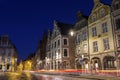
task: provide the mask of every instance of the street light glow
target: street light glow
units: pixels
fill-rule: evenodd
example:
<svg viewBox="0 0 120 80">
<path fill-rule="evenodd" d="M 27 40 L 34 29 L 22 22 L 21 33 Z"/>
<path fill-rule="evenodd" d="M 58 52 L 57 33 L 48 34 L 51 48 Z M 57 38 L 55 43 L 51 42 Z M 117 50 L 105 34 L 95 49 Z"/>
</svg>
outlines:
<svg viewBox="0 0 120 80">
<path fill-rule="evenodd" d="M 73 36 L 74 34 L 73 30 L 72 32 L 71 30 L 70 35 Z"/>
</svg>

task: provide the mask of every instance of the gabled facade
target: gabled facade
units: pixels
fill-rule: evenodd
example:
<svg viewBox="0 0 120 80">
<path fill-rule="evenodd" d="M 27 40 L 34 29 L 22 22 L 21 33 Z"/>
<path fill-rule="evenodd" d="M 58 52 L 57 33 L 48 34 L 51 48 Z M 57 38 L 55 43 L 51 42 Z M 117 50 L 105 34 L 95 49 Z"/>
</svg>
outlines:
<svg viewBox="0 0 120 80">
<path fill-rule="evenodd" d="M 63 23 L 56 21 L 54 21 L 54 27 L 51 35 L 49 32 L 49 35 L 47 45 L 47 49 L 46 64 L 46 69 L 50 70 L 54 70 L 69 69 L 74 69 L 74 64 L 75 66 L 74 61 L 74 56 L 75 56 L 73 48 L 74 46 L 74 41 L 73 37 L 71 37 L 69 33 L 70 31 L 73 27 L 73 26 L 69 24 Z"/>
<path fill-rule="evenodd" d="M 77 21 L 74 27 L 75 35 L 76 40 L 75 41 L 75 68 L 78 69 L 88 69 L 89 67 L 89 58 L 88 47 L 89 43 L 88 45 L 88 38 L 89 40 L 88 35 L 88 24 L 87 17 L 85 16 L 80 12 L 78 12 L 77 17 Z"/>
<path fill-rule="evenodd" d="M 0 71 L 15 71 L 17 68 L 17 50 L 13 43 L 10 41 L 8 35 L 2 35 L 0 38 Z"/>
<path fill-rule="evenodd" d="M 115 66 L 115 52 L 113 38 L 113 34 L 111 20 L 111 13 L 110 13 L 111 11 L 109 6 L 104 4 L 99 1 L 101 0 L 94 0 L 94 6 L 92 11 L 88 19 L 89 35 L 89 44 L 90 58 L 92 69 L 113 69 L 117 68 Z"/>
<path fill-rule="evenodd" d="M 112 2 L 111 9 L 112 13 L 111 11 L 112 23 L 113 24 L 112 27 L 113 25 L 114 38 L 115 51 L 117 64 L 116 64 L 118 69 L 120 69 L 120 0 L 113 0 Z"/>
</svg>

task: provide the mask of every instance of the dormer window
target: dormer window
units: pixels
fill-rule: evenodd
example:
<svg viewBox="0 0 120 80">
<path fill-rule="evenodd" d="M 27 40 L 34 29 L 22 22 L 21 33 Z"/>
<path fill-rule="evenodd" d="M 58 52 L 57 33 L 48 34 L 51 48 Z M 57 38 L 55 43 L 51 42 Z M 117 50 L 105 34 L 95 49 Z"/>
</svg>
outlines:
<svg viewBox="0 0 120 80">
<path fill-rule="evenodd" d="M 106 10 L 102 9 L 100 11 L 100 17 L 104 17 L 105 15 L 105 11 Z"/>
<path fill-rule="evenodd" d="M 92 20 L 93 22 L 96 21 L 96 15 L 95 13 L 92 17 Z"/>
</svg>

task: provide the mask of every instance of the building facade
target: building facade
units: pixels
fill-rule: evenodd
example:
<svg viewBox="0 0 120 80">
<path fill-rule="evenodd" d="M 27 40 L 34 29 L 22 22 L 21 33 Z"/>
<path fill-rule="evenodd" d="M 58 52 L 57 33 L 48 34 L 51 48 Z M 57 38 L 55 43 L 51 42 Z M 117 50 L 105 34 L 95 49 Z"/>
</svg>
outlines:
<svg viewBox="0 0 120 80">
<path fill-rule="evenodd" d="M 113 33 L 114 37 L 114 39 L 115 51 L 115 55 L 116 57 L 115 56 L 116 60 L 117 63 L 116 64 L 118 69 L 120 69 L 120 0 L 113 0 L 112 2 L 111 9 L 112 13 L 111 11 L 112 23 L 114 35 Z"/>
<path fill-rule="evenodd" d="M 45 69 L 46 64 L 45 63 L 46 51 L 47 37 L 47 32 L 45 30 L 43 33 L 42 41 L 41 39 L 38 43 L 38 47 L 35 53 L 35 59 L 34 66 L 35 64 L 34 69 L 34 70 L 38 70 Z"/>
<path fill-rule="evenodd" d="M 21 64 L 19 65 L 20 67 L 23 66 L 22 69 L 25 70 L 34 70 L 34 68 L 35 64 L 34 66 L 35 60 L 35 53 L 33 53 L 29 55 L 22 63 L 22 66 Z"/>
<path fill-rule="evenodd" d="M 88 38 L 89 40 L 88 35 L 88 24 L 87 17 L 85 16 L 80 12 L 78 12 L 77 17 L 77 21 L 74 27 L 75 35 L 76 40 L 75 41 L 75 68 L 78 69 L 89 69 L 89 60 L 88 45 Z"/>
<path fill-rule="evenodd" d="M 116 68 L 115 63 L 115 51 L 113 39 L 113 33 L 111 21 L 111 13 L 110 6 L 104 4 L 99 1 L 101 0 L 94 0 L 94 6 L 92 10 L 92 12 L 89 17 L 88 19 L 89 35 L 89 43 L 90 59 L 92 69 L 100 69 L 109 70 L 114 69 Z"/>
<path fill-rule="evenodd" d="M 10 40 L 8 36 L 9 35 L 2 35 L 0 38 L 0 71 L 15 71 L 17 68 L 17 50 L 15 46 Z"/>
<path fill-rule="evenodd" d="M 74 51 L 73 47 L 74 49 L 74 40 L 72 36 L 70 36 L 70 33 L 69 35 L 71 28 L 72 30 L 73 26 L 69 24 L 63 23 L 56 21 L 54 21 L 54 27 L 52 33 L 49 32 L 48 40 L 47 45 L 46 61 L 46 69 L 51 70 L 61 70 L 70 69 L 74 69 L 74 64 L 75 66 L 74 61 L 75 59 L 74 58 L 75 54 Z"/>
<path fill-rule="evenodd" d="M 42 49 L 41 51 L 42 47 L 42 40 L 40 40 L 38 44 L 38 47 L 35 54 L 35 61 L 34 66 L 35 64 L 34 69 L 35 70 L 39 70 L 44 69 L 43 60 L 41 59 Z"/>
</svg>

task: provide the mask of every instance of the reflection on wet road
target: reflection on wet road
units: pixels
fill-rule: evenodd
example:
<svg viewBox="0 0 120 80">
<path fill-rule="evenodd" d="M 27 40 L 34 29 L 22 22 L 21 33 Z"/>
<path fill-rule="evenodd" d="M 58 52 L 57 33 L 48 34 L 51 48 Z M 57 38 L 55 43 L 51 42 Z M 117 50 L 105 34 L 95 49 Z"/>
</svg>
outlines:
<svg viewBox="0 0 120 80">
<path fill-rule="evenodd" d="M 62 76 L 50 75 L 37 74 L 36 73 L 36 78 L 37 76 L 38 80 L 94 80 L 92 79 L 85 79 L 81 78 L 69 77 Z"/>
<path fill-rule="evenodd" d="M 56 75 L 48 75 L 33 73 L 32 74 L 28 72 L 17 73 L 19 72 L 13 73 L 14 72 L 10 72 L 8 73 L 1 73 L 0 76 L 0 80 L 89 80 L 91 79 L 86 79 L 71 77 L 72 76 L 68 77 Z"/>
<path fill-rule="evenodd" d="M 35 76 L 34 76 L 29 73 L 8 73 L 7 75 L 9 80 L 37 80 Z"/>
<path fill-rule="evenodd" d="M 0 78 L 0 80 L 37 80 L 37 78 L 33 75 L 29 73 L 25 73 L 21 72 L 23 73 L 10 72 L 8 73 L 1 73 Z"/>
</svg>

